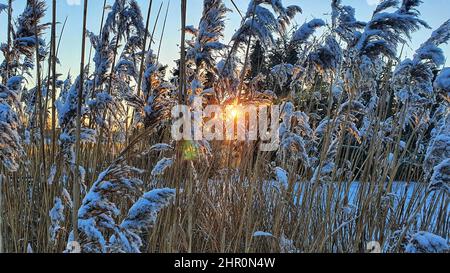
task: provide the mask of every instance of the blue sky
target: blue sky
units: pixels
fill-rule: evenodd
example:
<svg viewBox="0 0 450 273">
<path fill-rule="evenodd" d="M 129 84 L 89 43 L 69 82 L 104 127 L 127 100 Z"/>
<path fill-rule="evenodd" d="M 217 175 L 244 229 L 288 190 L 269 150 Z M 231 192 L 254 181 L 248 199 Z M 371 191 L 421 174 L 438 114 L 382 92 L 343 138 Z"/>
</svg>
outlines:
<svg viewBox="0 0 450 273">
<path fill-rule="evenodd" d="M 63 22 L 68 17 L 66 28 L 61 44 L 60 55 L 61 65 L 57 70 L 65 75 L 70 69 L 76 75 L 79 69 L 79 61 L 81 50 L 82 5 L 80 5 L 81 0 L 58 0 L 58 21 Z M 180 27 L 180 0 L 171 0 L 165 36 L 162 45 L 161 61 L 165 64 L 172 66 L 179 53 Z M 285 5 L 297 4 L 305 11 L 295 19 L 295 23 L 300 24 L 313 18 L 321 18 L 329 20 L 330 0 L 284 0 Z M 423 18 L 434 28 L 439 27 L 442 23 L 450 18 L 450 0 L 425 0 L 420 9 Z M 377 0 L 344 0 L 344 3 L 355 7 L 358 19 L 367 20 L 371 15 Z M 89 0 L 88 29 L 96 33 L 98 32 L 101 16 L 102 0 Z M 230 0 L 224 0 L 226 5 L 234 11 L 228 15 L 225 41 L 227 42 L 239 26 L 240 20 L 239 14 L 234 9 Z M 188 9 L 187 20 L 188 25 L 197 25 L 202 11 L 202 0 L 188 0 Z M 424 41 L 430 36 L 431 30 L 424 29 L 414 34 L 410 47 L 406 49 L 409 56 Z M 0 16 L 0 42 L 6 42 L 6 25 L 7 15 L 3 12 Z M 169 0 L 154 0 L 151 21 L 153 27 L 159 5 L 164 1 L 163 13 Z M 25 0 L 15 0 L 14 5 L 14 17 L 22 12 L 26 2 Z M 243 13 L 247 8 L 248 0 L 235 0 L 239 8 Z M 138 0 L 145 15 L 149 0 Z M 160 32 L 162 28 L 163 19 L 161 17 L 157 31 L 157 43 L 159 43 Z M 51 1 L 47 0 L 49 8 L 45 21 L 51 21 Z M 446 56 L 450 56 L 450 45 L 444 47 Z M 6 0 L 0 0 L 0 3 L 6 3 Z M 58 34 L 62 26 L 59 25 Z M 108 0 L 111 4 L 114 0 Z"/>
</svg>

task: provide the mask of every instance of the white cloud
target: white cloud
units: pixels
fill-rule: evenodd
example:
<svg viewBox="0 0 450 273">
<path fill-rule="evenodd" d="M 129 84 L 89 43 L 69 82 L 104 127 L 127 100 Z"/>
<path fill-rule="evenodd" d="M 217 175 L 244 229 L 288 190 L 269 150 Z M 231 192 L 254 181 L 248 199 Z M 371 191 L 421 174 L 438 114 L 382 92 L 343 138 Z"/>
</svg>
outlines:
<svg viewBox="0 0 450 273">
<path fill-rule="evenodd" d="M 380 0 L 367 0 L 368 5 L 372 6 L 377 5 L 382 1 Z"/>
<path fill-rule="evenodd" d="M 81 0 L 66 0 L 68 5 L 73 6 L 77 5 L 81 5 Z"/>
</svg>

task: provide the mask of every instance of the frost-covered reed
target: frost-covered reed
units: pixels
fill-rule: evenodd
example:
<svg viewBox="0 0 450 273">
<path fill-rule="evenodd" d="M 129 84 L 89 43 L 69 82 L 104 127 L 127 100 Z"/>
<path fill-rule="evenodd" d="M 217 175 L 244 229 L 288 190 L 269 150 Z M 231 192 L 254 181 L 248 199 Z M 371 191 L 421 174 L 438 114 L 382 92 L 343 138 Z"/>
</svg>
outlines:
<svg viewBox="0 0 450 273">
<path fill-rule="evenodd" d="M 183 4 L 182 17 L 193 24 L 182 29 L 182 53 L 174 56 L 176 67 L 171 71 L 154 48 L 165 49 L 154 36 L 159 26 L 149 5 L 148 15 L 145 19 L 136 0 L 106 0 L 99 30 L 85 29 L 86 46 L 92 46 L 92 57 L 81 65 L 79 75 L 58 75 L 59 64 L 68 65 L 57 57 L 56 39 L 62 30 L 53 15 L 51 24 L 44 21 L 47 6 L 45 1 L 27 0 L 25 10 L 16 18 L 11 18 L 14 1 L 0 4 L 0 16 L 8 16 L 7 42 L 0 47 L 4 57 L 0 70 L 0 174 L 1 214 L 0 239 L 6 252 L 66 252 L 76 251 L 100 253 L 179 252 L 364 252 L 368 242 L 379 241 L 384 252 L 448 252 L 449 223 L 450 135 L 450 72 L 443 47 L 450 39 L 450 21 L 443 22 L 409 59 L 400 50 L 409 45 L 415 31 L 430 27 L 420 13 L 421 0 L 383 0 L 377 5 L 367 22 L 358 19 L 354 8 L 337 0 L 331 1 L 329 18 L 316 18 L 295 26 L 296 18 L 303 18 L 301 6 L 287 6 L 280 0 L 249 0 L 240 25 L 229 42 L 225 40 L 226 20 L 235 7 L 222 0 L 204 0 L 201 18 L 192 23 Z M 259 152 L 259 141 L 174 141 L 170 135 L 171 109 L 181 101 L 192 109 L 208 105 L 281 105 L 279 150 L 271 152 Z M 208 121 L 194 116 L 191 123 L 201 127 Z M 51 39 L 47 41 L 47 28 L 52 25 Z M 53 0 L 52 13 L 57 11 Z"/>
</svg>

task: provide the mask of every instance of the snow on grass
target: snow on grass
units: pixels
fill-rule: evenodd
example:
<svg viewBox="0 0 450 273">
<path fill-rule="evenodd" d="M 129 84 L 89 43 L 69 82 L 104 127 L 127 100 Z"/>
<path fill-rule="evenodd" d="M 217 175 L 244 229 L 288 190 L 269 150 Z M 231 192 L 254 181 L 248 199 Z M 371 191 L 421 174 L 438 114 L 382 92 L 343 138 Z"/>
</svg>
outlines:
<svg viewBox="0 0 450 273">
<path fill-rule="evenodd" d="M 405 249 L 405 253 L 446 253 L 450 250 L 448 242 L 443 238 L 434 234 L 427 232 L 419 232 L 413 235 Z"/>
<path fill-rule="evenodd" d="M 152 176 L 159 176 L 163 174 L 167 168 L 171 167 L 173 165 L 174 161 L 172 158 L 164 158 L 160 160 L 153 169 L 151 173 Z"/>
<path fill-rule="evenodd" d="M 253 237 L 274 237 L 271 233 L 267 232 L 260 231 L 256 231 L 253 235 Z"/>
</svg>

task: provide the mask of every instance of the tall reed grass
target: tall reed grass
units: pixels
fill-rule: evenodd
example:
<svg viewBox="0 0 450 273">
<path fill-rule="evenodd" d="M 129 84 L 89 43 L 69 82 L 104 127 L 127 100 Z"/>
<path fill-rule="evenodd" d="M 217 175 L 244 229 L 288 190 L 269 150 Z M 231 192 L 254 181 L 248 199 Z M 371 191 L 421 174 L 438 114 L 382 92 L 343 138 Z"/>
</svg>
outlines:
<svg viewBox="0 0 450 273">
<path fill-rule="evenodd" d="M 15 25 L 12 16 L 14 1 L 8 3 L 8 34 L 0 93 L 0 127 L 20 137 L 20 146 L 1 132 L 0 159 L 4 162 L 18 158 L 17 164 L 0 164 L 0 252 L 18 253 L 27 251 L 56 253 L 67 251 L 69 241 L 78 241 L 85 252 L 147 252 L 151 253 L 218 252 L 227 253 L 246 252 L 319 253 L 366 252 L 368 242 L 379 242 L 384 252 L 403 252 L 413 249 L 424 251 L 449 251 L 441 245 L 421 246 L 417 238 L 427 232 L 447 242 L 450 234 L 448 166 L 444 164 L 448 158 L 449 112 L 449 85 L 432 85 L 444 64 L 439 60 L 445 56 L 439 46 L 450 39 L 450 23 L 446 22 L 418 51 L 414 58 L 403 61 L 393 51 L 406 43 L 411 32 L 427 25 L 414 10 L 420 1 L 383 1 L 368 24 L 357 21 L 351 7 L 332 0 L 332 24 L 316 21 L 297 28 L 291 22 L 302 10 L 296 6 L 284 7 L 282 1 L 252 1 L 247 13 L 241 13 L 243 23 L 228 46 L 222 43 L 226 14 L 230 11 L 222 0 L 206 0 L 199 27 L 187 26 L 187 0 L 181 0 L 180 56 L 170 80 L 165 66 L 159 63 L 161 46 L 155 55 L 152 50 L 163 2 L 154 20 L 151 0 L 144 19 L 135 0 L 115 0 L 110 8 L 104 0 L 99 34 L 87 31 L 88 1 L 84 1 L 80 64 L 80 71 L 75 80 L 60 80 L 57 38 L 63 30 L 57 21 L 56 1 L 52 0 L 52 23 L 42 23 L 45 1 L 28 0 L 26 9 Z M 280 150 L 273 152 L 261 152 L 258 141 L 174 142 L 171 137 L 170 110 L 177 103 L 190 104 L 193 95 L 202 96 L 205 104 L 283 104 Z M 21 80 L 28 75 L 38 83 L 32 88 L 25 87 Z M 46 45 L 43 39 L 46 27 L 51 27 L 50 44 Z M 86 50 L 89 45 L 93 54 L 86 65 Z M 167 12 L 159 44 L 163 43 Z M 319 27 L 327 27 L 321 35 L 314 32 Z M 48 61 L 47 78 L 43 68 L 46 57 Z M 272 65 L 267 64 L 269 58 L 281 60 Z M 270 56 L 258 56 L 258 52 L 272 52 Z M 262 67 L 251 66 L 257 58 Z M 277 43 L 281 44 L 281 54 L 277 55 Z M 379 24 L 380 20 L 388 23 L 386 28 Z M 431 93 L 421 93 L 431 87 Z"/>
</svg>

